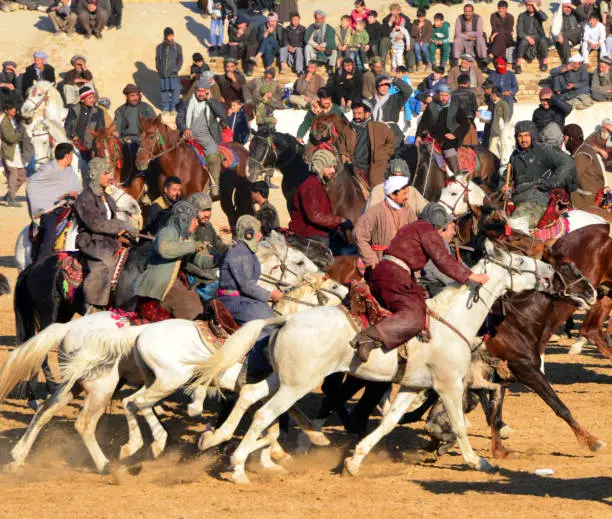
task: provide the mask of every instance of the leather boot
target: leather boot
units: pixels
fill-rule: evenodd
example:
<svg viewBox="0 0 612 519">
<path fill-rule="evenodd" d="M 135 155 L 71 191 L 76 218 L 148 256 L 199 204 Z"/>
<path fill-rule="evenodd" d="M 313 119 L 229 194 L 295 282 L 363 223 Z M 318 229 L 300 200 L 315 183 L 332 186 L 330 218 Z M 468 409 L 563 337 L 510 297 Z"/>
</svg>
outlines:
<svg viewBox="0 0 612 519">
<path fill-rule="evenodd" d="M 378 348 L 382 348 L 384 344 L 376 332 L 375 328 L 371 327 L 361 331 L 352 339 L 350 343 L 353 348 L 357 349 L 358 358 L 363 362 L 367 362 L 371 351 Z"/>
</svg>

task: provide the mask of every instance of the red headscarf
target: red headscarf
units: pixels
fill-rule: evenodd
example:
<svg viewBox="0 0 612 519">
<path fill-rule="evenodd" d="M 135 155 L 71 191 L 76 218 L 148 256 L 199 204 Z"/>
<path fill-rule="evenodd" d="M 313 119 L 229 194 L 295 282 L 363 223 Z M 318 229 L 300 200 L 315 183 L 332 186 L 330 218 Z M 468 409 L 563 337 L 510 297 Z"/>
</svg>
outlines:
<svg viewBox="0 0 612 519">
<path fill-rule="evenodd" d="M 500 56 L 496 58 L 495 63 L 496 70 L 499 74 L 504 75 L 507 71 L 507 61 L 502 57 Z"/>
</svg>

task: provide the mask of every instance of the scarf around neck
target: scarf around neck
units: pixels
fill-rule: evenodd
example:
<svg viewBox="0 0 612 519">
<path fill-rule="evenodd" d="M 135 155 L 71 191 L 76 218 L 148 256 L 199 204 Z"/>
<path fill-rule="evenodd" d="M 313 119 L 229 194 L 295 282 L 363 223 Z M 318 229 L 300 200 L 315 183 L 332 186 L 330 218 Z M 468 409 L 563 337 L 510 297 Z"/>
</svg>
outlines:
<svg viewBox="0 0 612 519">
<path fill-rule="evenodd" d="M 376 104 L 372 112 L 372 120 L 382 122 L 384 121 L 382 112 L 385 104 L 386 104 L 390 97 L 390 93 L 384 96 L 380 96 L 379 94 L 375 94 L 374 99 L 376 100 Z"/>
</svg>

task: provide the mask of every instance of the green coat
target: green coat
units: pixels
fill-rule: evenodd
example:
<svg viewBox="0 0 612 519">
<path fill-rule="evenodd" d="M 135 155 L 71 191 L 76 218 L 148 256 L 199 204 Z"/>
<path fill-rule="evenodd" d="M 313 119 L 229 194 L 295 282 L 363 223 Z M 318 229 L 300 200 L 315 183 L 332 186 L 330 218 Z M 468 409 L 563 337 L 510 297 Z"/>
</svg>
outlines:
<svg viewBox="0 0 612 519">
<path fill-rule="evenodd" d="M 325 34 L 325 38 L 326 50 L 331 51 L 336 50 L 336 37 L 335 32 L 332 26 L 326 23 Z M 311 37 L 315 29 L 314 24 L 311 24 L 306 30 L 304 40 L 305 45 L 308 44 Z M 325 62 L 330 58 L 325 52 L 316 51 L 316 58 L 318 61 Z"/>
<path fill-rule="evenodd" d="M 11 120 L 5 115 L 0 124 L 0 139 L 2 142 L 0 150 L 1 157 L 10 161 L 14 160 L 15 152 L 17 148 L 17 144 L 21 144 L 22 148 L 22 153 L 24 161 L 27 164 L 34 154 L 32 143 L 27 135 L 24 127 L 20 123 L 20 129 L 16 130 L 13 125 Z"/>
<path fill-rule="evenodd" d="M 135 291 L 136 295 L 162 301 L 174 284 L 180 270 L 182 257 L 196 252 L 196 242 L 192 239 L 184 240 L 179 237 L 179 231 L 173 224 L 169 223 L 160 230 L 153 244 L 153 249 L 145 271 L 138 276 L 135 285 Z"/>
</svg>

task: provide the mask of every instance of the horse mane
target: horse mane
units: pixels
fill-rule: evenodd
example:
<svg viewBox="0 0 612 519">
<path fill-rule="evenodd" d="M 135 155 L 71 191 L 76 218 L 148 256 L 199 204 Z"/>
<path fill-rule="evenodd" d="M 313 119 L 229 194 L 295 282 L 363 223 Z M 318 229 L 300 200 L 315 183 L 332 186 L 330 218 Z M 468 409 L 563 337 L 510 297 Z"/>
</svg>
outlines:
<svg viewBox="0 0 612 519">
<path fill-rule="evenodd" d="M 469 291 L 469 287 L 465 285 L 454 286 L 452 285 L 447 287 L 434 297 L 427 300 L 426 303 L 429 308 L 440 315 L 444 316 L 451 307 L 456 303 L 455 299 L 459 296 L 468 291 Z"/>
<path fill-rule="evenodd" d="M 143 118 L 143 130 L 145 131 L 150 128 L 155 128 L 159 131 L 163 138 L 167 147 L 172 147 L 176 146 L 180 138 L 178 131 L 171 128 L 160 119 L 162 118 L 158 116 L 157 118 Z"/>
</svg>

